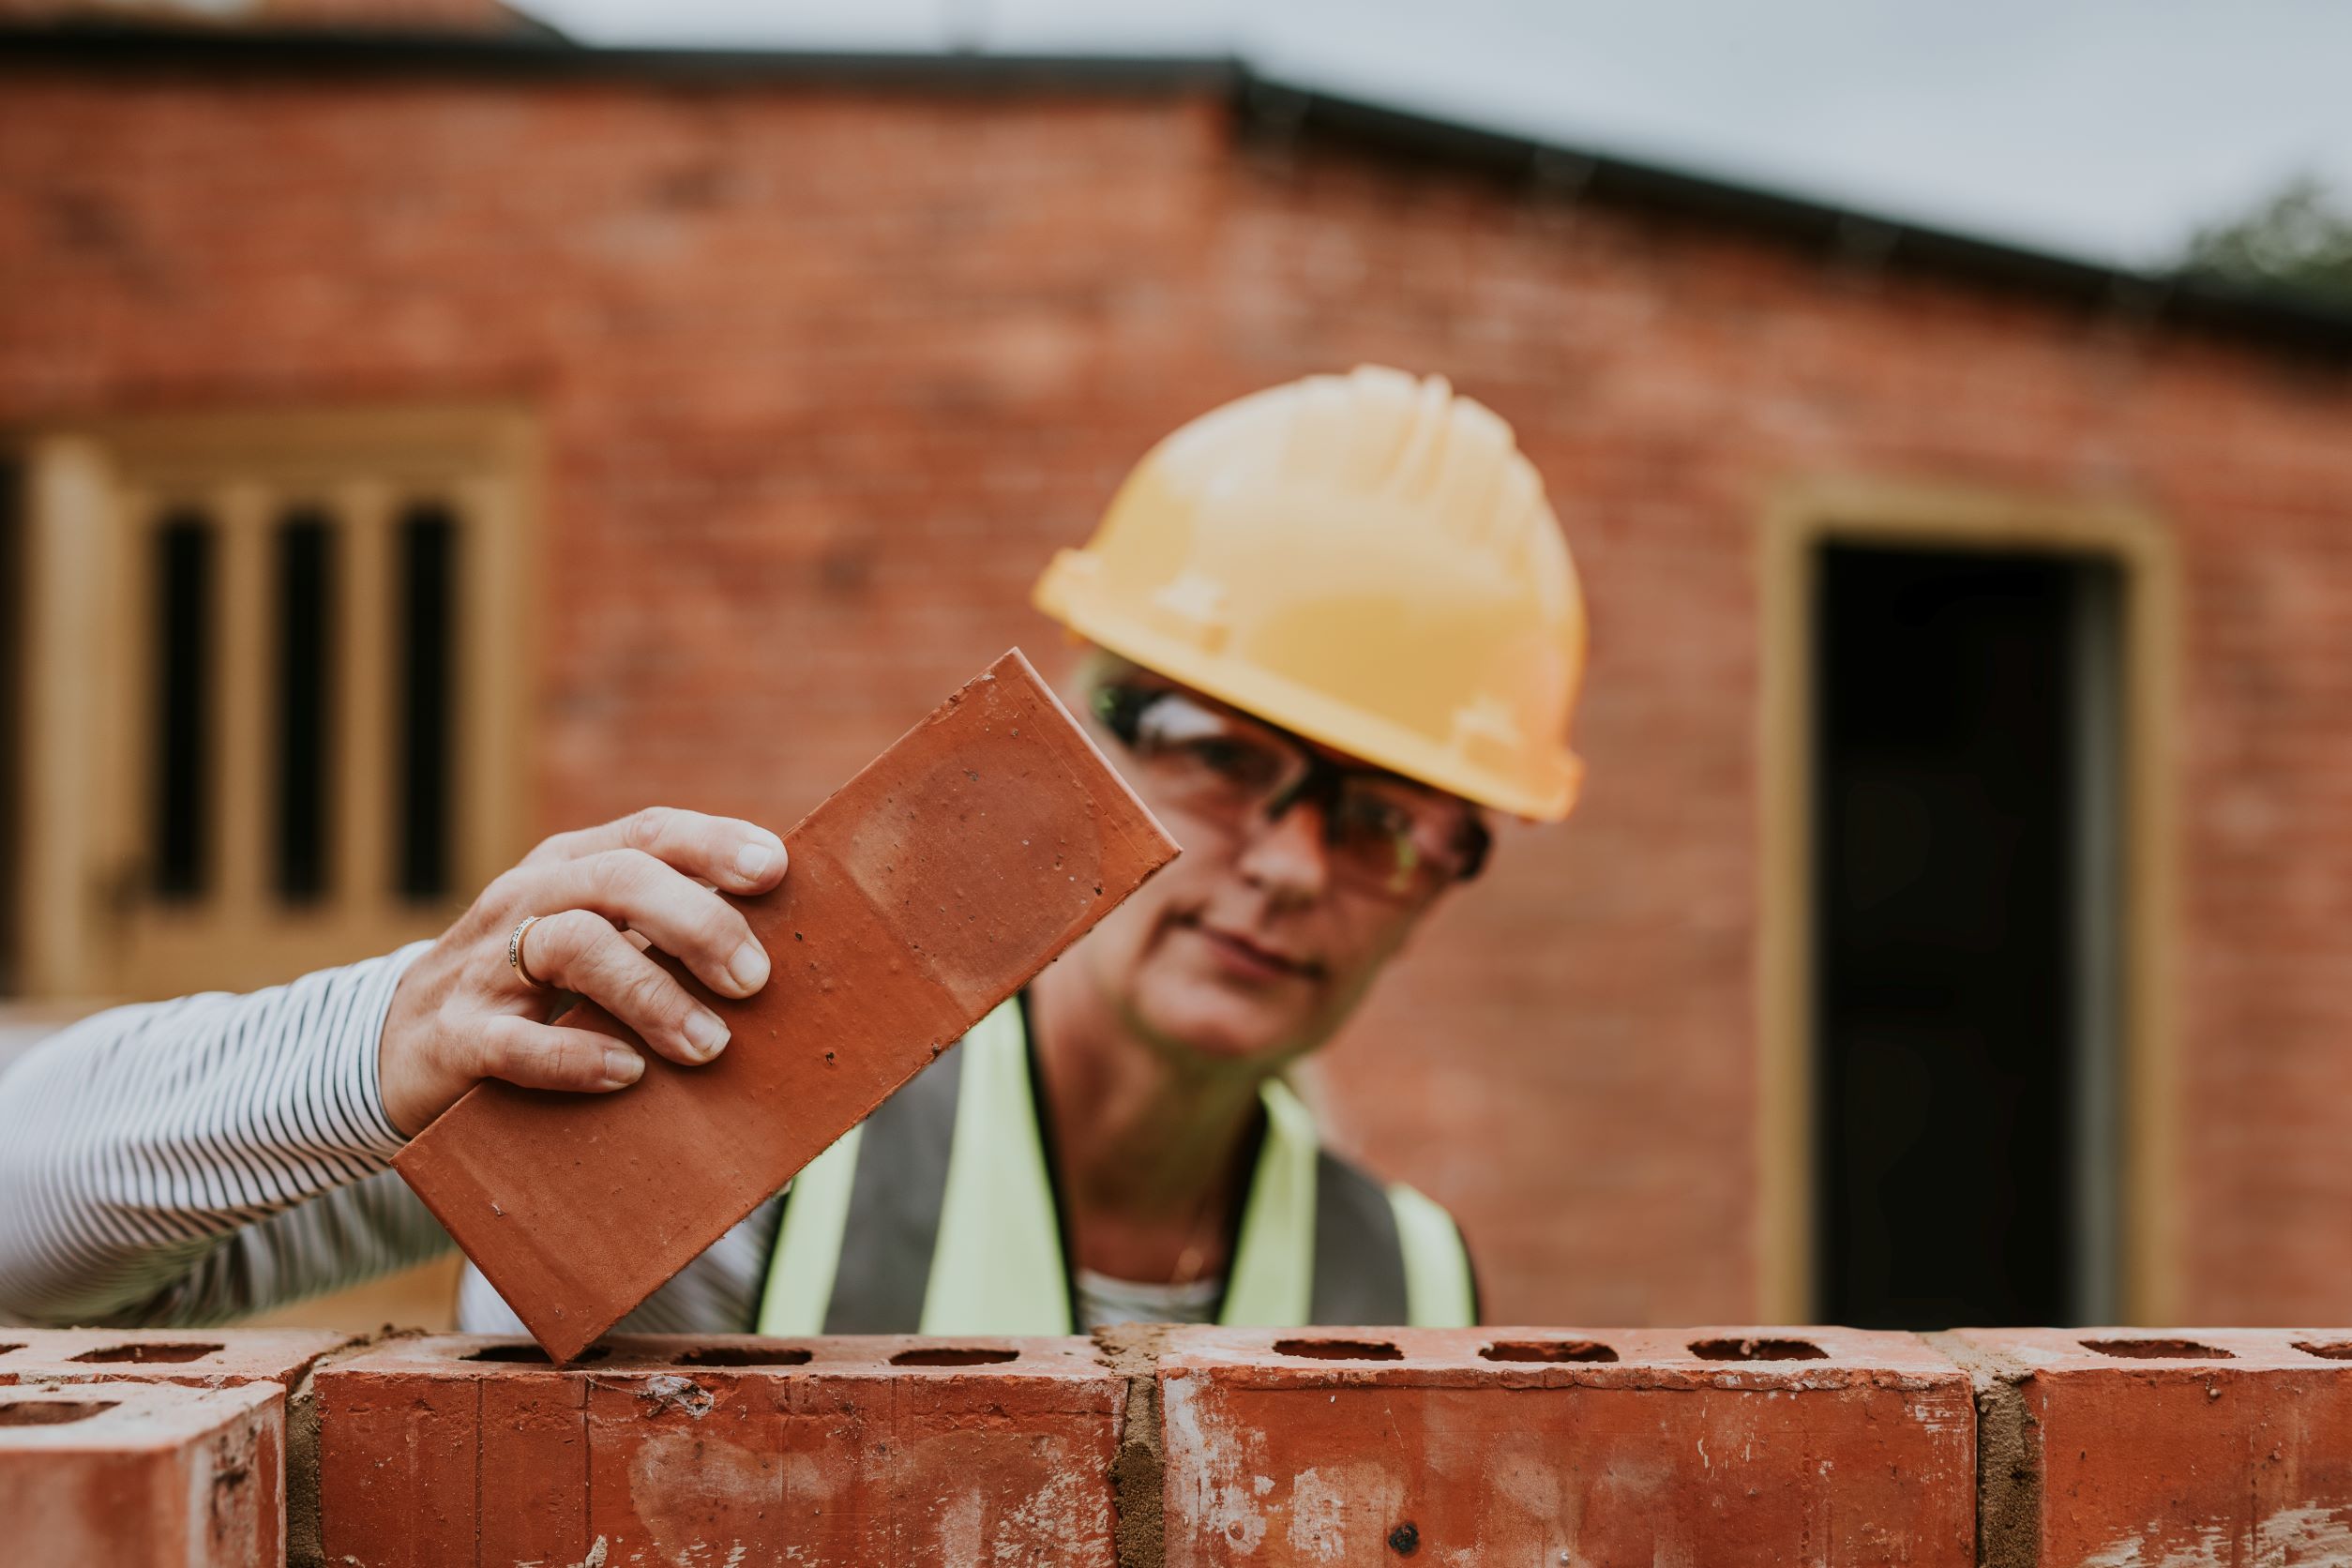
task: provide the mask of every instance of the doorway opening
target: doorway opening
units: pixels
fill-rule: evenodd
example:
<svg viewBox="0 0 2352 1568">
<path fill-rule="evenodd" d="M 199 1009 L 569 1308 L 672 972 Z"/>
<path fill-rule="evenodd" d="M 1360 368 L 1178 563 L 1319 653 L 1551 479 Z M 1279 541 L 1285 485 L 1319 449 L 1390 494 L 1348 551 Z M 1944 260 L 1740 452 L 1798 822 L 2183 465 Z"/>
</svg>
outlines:
<svg viewBox="0 0 2352 1568">
<path fill-rule="evenodd" d="M 2121 564 L 2104 553 L 1828 539 L 1815 544 L 1810 635 L 1810 963 L 1813 1295 L 1820 1320 L 1904 1329 L 2106 1320 L 2118 1310 L 2119 1268 L 2124 643 Z"/>
</svg>

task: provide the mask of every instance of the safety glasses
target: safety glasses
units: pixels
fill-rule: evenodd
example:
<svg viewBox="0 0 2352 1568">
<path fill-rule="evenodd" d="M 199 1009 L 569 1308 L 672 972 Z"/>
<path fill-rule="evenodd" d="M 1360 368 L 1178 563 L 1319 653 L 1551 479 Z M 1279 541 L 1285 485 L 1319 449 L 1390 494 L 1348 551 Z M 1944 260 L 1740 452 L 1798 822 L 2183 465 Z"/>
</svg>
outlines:
<svg viewBox="0 0 2352 1568">
<path fill-rule="evenodd" d="M 1129 683 L 1106 683 L 1090 697 L 1093 713 L 1141 766 L 1150 793 L 1193 817 L 1243 834 L 1259 822 L 1272 823 L 1303 801 L 1317 807 L 1333 875 L 1358 889 L 1404 898 L 1477 875 L 1492 842 L 1485 827 L 1466 804 L 1383 771 L 1338 764 L 1270 726 L 1173 688 Z"/>
</svg>

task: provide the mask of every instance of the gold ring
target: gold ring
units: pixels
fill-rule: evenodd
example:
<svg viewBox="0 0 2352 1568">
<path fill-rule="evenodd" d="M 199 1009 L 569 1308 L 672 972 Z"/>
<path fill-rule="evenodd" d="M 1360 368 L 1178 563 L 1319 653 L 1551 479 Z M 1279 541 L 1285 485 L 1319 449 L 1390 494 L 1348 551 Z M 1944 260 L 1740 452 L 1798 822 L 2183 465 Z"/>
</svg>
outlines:
<svg viewBox="0 0 2352 1568">
<path fill-rule="evenodd" d="M 509 965 L 524 984 L 534 988 L 545 988 L 545 983 L 538 980 L 529 972 L 523 958 L 522 946 L 526 932 L 543 917 L 534 913 L 522 919 L 510 934 L 506 955 Z"/>
</svg>

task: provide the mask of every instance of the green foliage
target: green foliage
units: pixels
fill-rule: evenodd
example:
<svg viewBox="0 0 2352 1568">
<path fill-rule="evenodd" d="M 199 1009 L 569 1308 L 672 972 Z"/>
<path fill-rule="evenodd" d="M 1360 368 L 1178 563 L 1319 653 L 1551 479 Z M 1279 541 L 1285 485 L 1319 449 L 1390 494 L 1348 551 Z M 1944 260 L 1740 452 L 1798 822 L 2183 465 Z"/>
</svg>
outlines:
<svg viewBox="0 0 2352 1568">
<path fill-rule="evenodd" d="M 2329 296 L 2340 302 L 2352 303 L 2352 210 L 2322 180 L 2307 175 L 2297 177 L 2239 218 L 2198 229 L 2190 241 L 2182 262 L 2185 270 Z"/>
</svg>

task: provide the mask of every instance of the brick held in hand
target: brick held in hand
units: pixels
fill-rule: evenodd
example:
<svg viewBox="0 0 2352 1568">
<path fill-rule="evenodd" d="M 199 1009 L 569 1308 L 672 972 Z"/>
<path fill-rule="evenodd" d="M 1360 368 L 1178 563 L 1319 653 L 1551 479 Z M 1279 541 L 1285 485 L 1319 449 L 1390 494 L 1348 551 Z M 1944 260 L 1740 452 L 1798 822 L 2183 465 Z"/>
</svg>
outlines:
<svg viewBox="0 0 2352 1568">
<path fill-rule="evenodd" d="M 780 890 L 741 905 L 774 963 L 770 984 L 745 1003 L 716 996 L 672 961 L 668 966 L 731 1027 L 731 1047 L 709 1066 L 679 1068 L 648 1049 L 644 1078 L 614 1095 L 575 1095 L 483 1083 L 398 1155 L 400 1172 L 551 1355 L 567 1360 L 663 1284 L 1176 854 L 1177 847 L 1017 650 L 967 685 L 786 835 L 792 867 Z M 583 1005 L 565 1021 L 627 1039 L 627 1030 L 596 1008 Z"/>
</svg>

